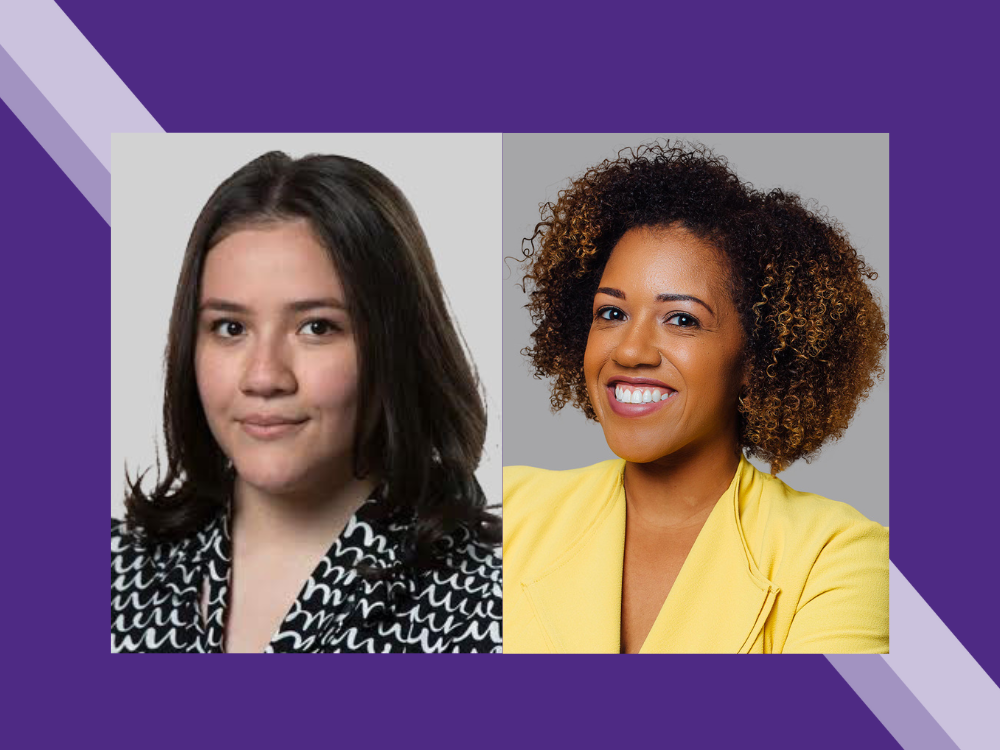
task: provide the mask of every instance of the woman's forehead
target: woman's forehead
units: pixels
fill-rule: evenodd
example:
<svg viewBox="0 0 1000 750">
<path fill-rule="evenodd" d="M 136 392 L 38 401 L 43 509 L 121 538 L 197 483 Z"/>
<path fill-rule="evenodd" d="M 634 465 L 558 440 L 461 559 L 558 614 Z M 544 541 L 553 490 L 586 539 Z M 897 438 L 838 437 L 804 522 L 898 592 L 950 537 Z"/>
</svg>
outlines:
<svg viewBox="0 0 1000 750">
<path fill-rule="evenodd" d="M 729 282 L 728 266 L 722 253 L 713 246 L 688 231 L 678 227 L 662 228 L 643 228 L 631 229 L 624 234 L 612 251 L 601 279 L 600 287 L 614 286 L 627 294 L 630 289 L 636 294 L 657 296 L 664 293 L 718 296 L 728 296 Z"/>
<path fill-rule="evenodd" d="M 336 297 L 342 300 L 344 295 L 341 281 L 328 251 L 318 241 L 307 223 L 303 220 L 270 223 L 244 228 L 228 234 L 207 253 L 201 283 L 201 298 L 214 297 L 238 298 L 244 304 L 256 301 L 265 305 L 274 302 L 286 302 L 302 298 Z"/>
</svg>

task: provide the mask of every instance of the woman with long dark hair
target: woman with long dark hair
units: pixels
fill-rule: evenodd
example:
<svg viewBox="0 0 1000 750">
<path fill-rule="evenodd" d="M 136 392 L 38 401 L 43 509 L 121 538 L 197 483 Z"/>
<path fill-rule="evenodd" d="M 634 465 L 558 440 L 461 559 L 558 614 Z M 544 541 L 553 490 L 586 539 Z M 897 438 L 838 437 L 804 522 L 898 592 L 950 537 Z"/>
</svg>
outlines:
<svg viewBox="0 0 1000 750">
<path fill-rule="evenodd" d="M 167 463 L 151 491 L 143 490 L 142 476 L 129 481 L 125 523 L 112 522 L 112 651 L 263 652 L 499 651 L 502 575 L 493 548 L 500 541 L 500 520 L 485 508 L 485 498 L 474 474 L 483 449 L 486 420 L 479 384 L 448 312 L 429 247 L 408 200 L 385 176 L 362 162 L 340 156 L 291 157 L 272 151 L 244 166 L 216 189 L 195 223 L 178 281 L 167 344 L 163 421 Z"/>
</svg>

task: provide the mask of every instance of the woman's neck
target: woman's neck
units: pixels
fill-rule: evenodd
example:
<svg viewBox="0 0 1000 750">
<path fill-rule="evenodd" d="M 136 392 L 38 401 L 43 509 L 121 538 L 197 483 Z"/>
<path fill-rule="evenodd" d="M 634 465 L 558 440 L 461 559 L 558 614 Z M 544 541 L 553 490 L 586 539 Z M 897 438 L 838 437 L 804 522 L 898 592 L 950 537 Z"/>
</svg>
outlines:
<svg viewBox="0 0 1000 750">
<path fill-rule="evenodd" d="M 251 545 L 258 550 L 321 547 L 325 548 L 343 531 L 349 520 L 371 494 L 378 483 L 371 477 L 360 479 L 349 475 L 343 481 L 324 484 L 322 492 L 310 491 L 282 494 L 272 494 L 250 485 L 237 477 L 234 489 L 232 531 L 234 542 L 239 541 L 241 546 Z"/>
<path fill-rule="evenodd" d="M 638 513 L 645 521 L 660 527 L 678 527 L 704 520 L 730 484 L 740 462 L 740 453 L 735 449 L 697 453 L 693 455 L 675 454 L 650 463 L 627 463 L 624 472 L 624 483 L 630 511 Z"/>
</svg>

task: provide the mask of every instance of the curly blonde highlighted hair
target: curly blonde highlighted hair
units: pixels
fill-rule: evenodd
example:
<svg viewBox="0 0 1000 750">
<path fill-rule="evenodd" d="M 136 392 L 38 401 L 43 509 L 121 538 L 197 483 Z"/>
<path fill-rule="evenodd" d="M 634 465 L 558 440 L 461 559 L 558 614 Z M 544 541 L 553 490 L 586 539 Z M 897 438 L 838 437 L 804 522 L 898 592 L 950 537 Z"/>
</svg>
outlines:
<svg viewBox="0 0 1000 750">
<path fill-rule="evenodd" d="M 842 226 L 820 210 L 806 205 L 798 196 L 779 190 L 764 193 L 741 181 L 725 159 L 702 145 L 666 142 L 627 149 L 587 171 L 541 210 L 541 220 L 524 250 L 533 345 L 525 349 L 537 377 L 553 378 L 550 401 L 554 411 L 568 404 L 581 408 L 588 418 L 596 418 L 583 375 L 583 362 L 591 321 L 591 303 L 611 251 L 625 232 L 632 228 L 681 226 L 722 251 L 730 266 L 730 290 L 744 330 L 746 386 L 739 403 L 739 443 L 745 452 L 768 463 L 775 474 L 800 458 L 810 458 L 828 440 L 841 437 L 859 405 L 884 373 L 881 363 L 887 340 L 883 311 L 867 282 L 878 276 L 852 246 Z"/>
</svg>

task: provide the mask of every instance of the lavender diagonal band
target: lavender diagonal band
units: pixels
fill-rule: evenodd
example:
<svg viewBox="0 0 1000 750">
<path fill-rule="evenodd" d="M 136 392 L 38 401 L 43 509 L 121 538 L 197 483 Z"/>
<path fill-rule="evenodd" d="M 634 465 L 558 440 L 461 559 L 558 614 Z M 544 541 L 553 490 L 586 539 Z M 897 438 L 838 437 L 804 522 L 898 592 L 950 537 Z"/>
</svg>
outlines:
<svg viewBox="0 0 1000 750">
<path fill-rule="evenodd" d="M 110 174 L 106 169 L 39 91 L 4 49 L 0 47 L 0 96 L 15 115 L 104 219 L 110 225 L 110 203 L 111 197 Z"/>
<path fill-rule="evenodd" d="M 897 568 L 890 565 L 890 654 L 883 658 L 961 750 L 994 750 L 1000 746 L 1000 689 Z"/>
<path fill-rule="evenodd" d="M 112 171 L 110 136 L 112 132 L 162 132 L 162 128 L 53 0 L 4 0 L 0 5 L 0 44 L 108 172 Z"/>
<path fill-rule="evenodd" d="M 907 750 L 958 750 L 958 747 L 888 665 L 882 656 L 876 655 L 846 654 L 826 656 L 830 662 L 903 748 Z"/>
</svg>

